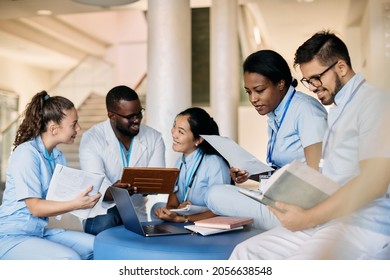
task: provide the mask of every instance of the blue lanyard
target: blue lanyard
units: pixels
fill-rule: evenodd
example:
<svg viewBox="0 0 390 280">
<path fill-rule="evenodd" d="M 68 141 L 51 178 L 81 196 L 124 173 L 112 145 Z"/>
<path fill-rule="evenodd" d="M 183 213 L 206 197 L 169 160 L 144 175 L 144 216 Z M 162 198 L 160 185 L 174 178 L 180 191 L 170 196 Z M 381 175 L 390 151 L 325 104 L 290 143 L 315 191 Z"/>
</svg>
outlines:
<svg viewBox="0 0 390 280">
<path fill-rule="evenodd" d="M 55 160 L 52 156 L 52 153 L 51 156 L 46 148 L 45 149 L 45 155 L 49 164 L 51 172 L 52 172 L 52 174 L 54 173 L 54 169 L 56 164 Z"/>
<path fill-rule="evenodd" d="M 188 200 L 189 196 L 189 193 L 194 181 L 195 176 L 198 169 L 204 156 L 204 153 L 199 149 L 198 148 L 198 152 L 194 161 L 194 163 L 192 166 L 192 168 L 188 177 L 188 179 L 186 175 L 187 181 L 185 185 L 185 194 L 183 200 L 183 202 Z M 180 165 L 180 169 L 181 171 L 182 164 Z"/>
<path fill-rule="evenodd" d="M 294 90 L 286 104 L 285 108 L 280 121 L 280 125 L 277 128 L 276 133 L 274 133 L 274 131 L 271 127 L 271 135 L 270 142 L 267 153 L 267 161 L 269 164 L 273 164 L 272 160 L 272 156 L 276 141 L 277 135 L 278 132 L 284 120 L 286 114 L 289 108 L 291 102 L 296 92 L 294 88 Z"/>
<path fill-rule="evenodd" d="M 129 149 L 128 156 L 126 157 L 124 149 L 125 149 L 124 145 L 118 140 L 118 141 L 121 157 L 122 163 L 122 167 L 128 167 L 130 163 L 130 160 L 132 151 L 133 139 L 131 141 Z"/>
</svg>

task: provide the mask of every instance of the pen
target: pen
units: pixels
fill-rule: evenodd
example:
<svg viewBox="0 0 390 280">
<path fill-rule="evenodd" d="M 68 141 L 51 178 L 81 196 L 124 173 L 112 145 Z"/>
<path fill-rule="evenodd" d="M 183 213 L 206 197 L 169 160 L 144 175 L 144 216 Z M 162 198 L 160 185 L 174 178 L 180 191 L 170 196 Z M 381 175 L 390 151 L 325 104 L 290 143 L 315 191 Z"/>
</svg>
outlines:
<svg viewBox="0 0 390 280">
<path fill-rule="evenodd" d="M 184 198 L 183 202 L 187 201 L 189 194 L 190 191 L 195 177 L 194 175 L 191 179 L 191 181 L 189 185 L 185 195 Z"/>
<path fill-rule="evenodd" d="M 190 190 L 190 186 L 187 190 L 186 194 L 185 194 L 183 202 L 187 201 L 188 195 Z"/>
</svg>

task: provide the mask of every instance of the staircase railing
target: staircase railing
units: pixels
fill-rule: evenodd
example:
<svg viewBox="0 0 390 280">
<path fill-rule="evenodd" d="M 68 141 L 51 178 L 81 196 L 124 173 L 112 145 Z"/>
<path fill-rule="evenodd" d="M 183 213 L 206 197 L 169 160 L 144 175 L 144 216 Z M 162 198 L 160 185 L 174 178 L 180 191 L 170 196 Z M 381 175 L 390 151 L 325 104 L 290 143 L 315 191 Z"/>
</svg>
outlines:
<svg viewBox="0 0 390 280">
<path fill-rule="evenodd" d="M 13 141 L 16 134 L 16 130 L 18 123 L 19 117 L 18 113 L 19 99 L 18 95 L 12 92 L 0 91 L 0 182 L 5 181 L 5 167 L 7 163 L 8 158 L 11 152 L 12 146 Z"/>
<path fill-rule="evenodd" d="M 88 95 L 92 92 L 100 93 L 106 90 L 113 83 L 114 71 L 114 66 L 101 58 L 89 55 L 82 59 L 79 63 L 64 74 L 48 91 L 63 96 L 69 97 L 75 104 L 77 108 Z M 21 116 L 18 113 L 18 106 L 12 112 L 2 113 L 2 109 L 0 113 L 0 180 L 1 186 L 5 181 L 5 176 L 8 159 L 12 151 L 13 144 Z M 15 98 L 15 104 L 19 105 L 19 98 L 17 94 L 13 93 L 0 91 L 0 106 L 5 106 L 9 103 L 8 98 Z"/>
</svg>

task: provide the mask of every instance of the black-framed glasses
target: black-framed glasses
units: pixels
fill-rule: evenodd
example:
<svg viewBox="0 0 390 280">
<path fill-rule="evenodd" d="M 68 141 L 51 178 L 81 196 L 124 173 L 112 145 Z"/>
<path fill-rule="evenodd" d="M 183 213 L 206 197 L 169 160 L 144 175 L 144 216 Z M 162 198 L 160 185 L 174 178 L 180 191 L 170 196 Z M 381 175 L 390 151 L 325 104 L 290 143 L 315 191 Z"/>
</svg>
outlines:
<svg viewBox="0 0 390 280">
<path fill-rule="evenodd" d="M 115 112 L 111 111 L 110 112 L 123 118 L 129 120 L 127 121 L 132 122 L 136 120 L 136 119 L 140 119 L 139 120 L 143 118 L 143 113 L 144 115 L 145 110 L 143 107 L 139 113 L 137 113 L 131 114 L 126 116 Z"/>
<path fill-rule="evenodd" d="M 308 79 L 304 78 L 303 78 L 300 80 L 303 85 L 307 88 L 309 89 L 311 84 L 314 87 L 318 88 L 318 87 L 322 86 L 322 84 L 321 77 L 328 71 L 336 65 L 339 62 L 337 61 L 331 65 L 327 68 L 321 73 L 317 75 L 315 75 Z"/>
</svg>

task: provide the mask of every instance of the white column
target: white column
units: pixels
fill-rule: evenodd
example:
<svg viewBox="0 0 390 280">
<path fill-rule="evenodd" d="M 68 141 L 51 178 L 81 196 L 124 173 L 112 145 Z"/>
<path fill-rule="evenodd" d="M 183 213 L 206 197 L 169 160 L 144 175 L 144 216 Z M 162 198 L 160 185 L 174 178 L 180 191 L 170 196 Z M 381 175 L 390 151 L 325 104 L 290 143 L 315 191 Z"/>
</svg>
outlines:
<svg viewBox="0 0 390 280">
<path fill-rule="evenodd" d="M 177 114 L 184 109 L 191 106 L 191 12 L 189 0 L 148 0 L 148 53 L 147 86 L 146 104 L 147 114 L 147 124 L 160 131 L 163 135 L 166 147 L 166 154 L 167 166 L 173 166 L 177 156 L 172 150 L 171 130 L 174 119 Z"/>
<path fill-rule="evenodd" d="M 212 0 L 210 24 L 211 26 L 210 53 L 211 67 L 210 71 L 211 75 L 210 102 L 212 114 L 219 126 L 221 135 L 228 136 L 235 140 L 238 138 L 237 126 L 238 122 L 239 90 L 240 68 L 238 26 L 237 20 L 238 6 L 237 0 Z"/>
<path fill-rule="evenodd" d="M 367 76 L 368 81 L 388 90 L 390 90 L 390 81 L 388 77 L 390 68 L 390 4 L 388 1 L 376 0 L 368 1 L 366 10 L 368 14 L 368 26 L 366 30 L 369 30 L 369 39 L 368 37 L 369 46 L 366 53 L 368 75 Z"/>
</svg>

